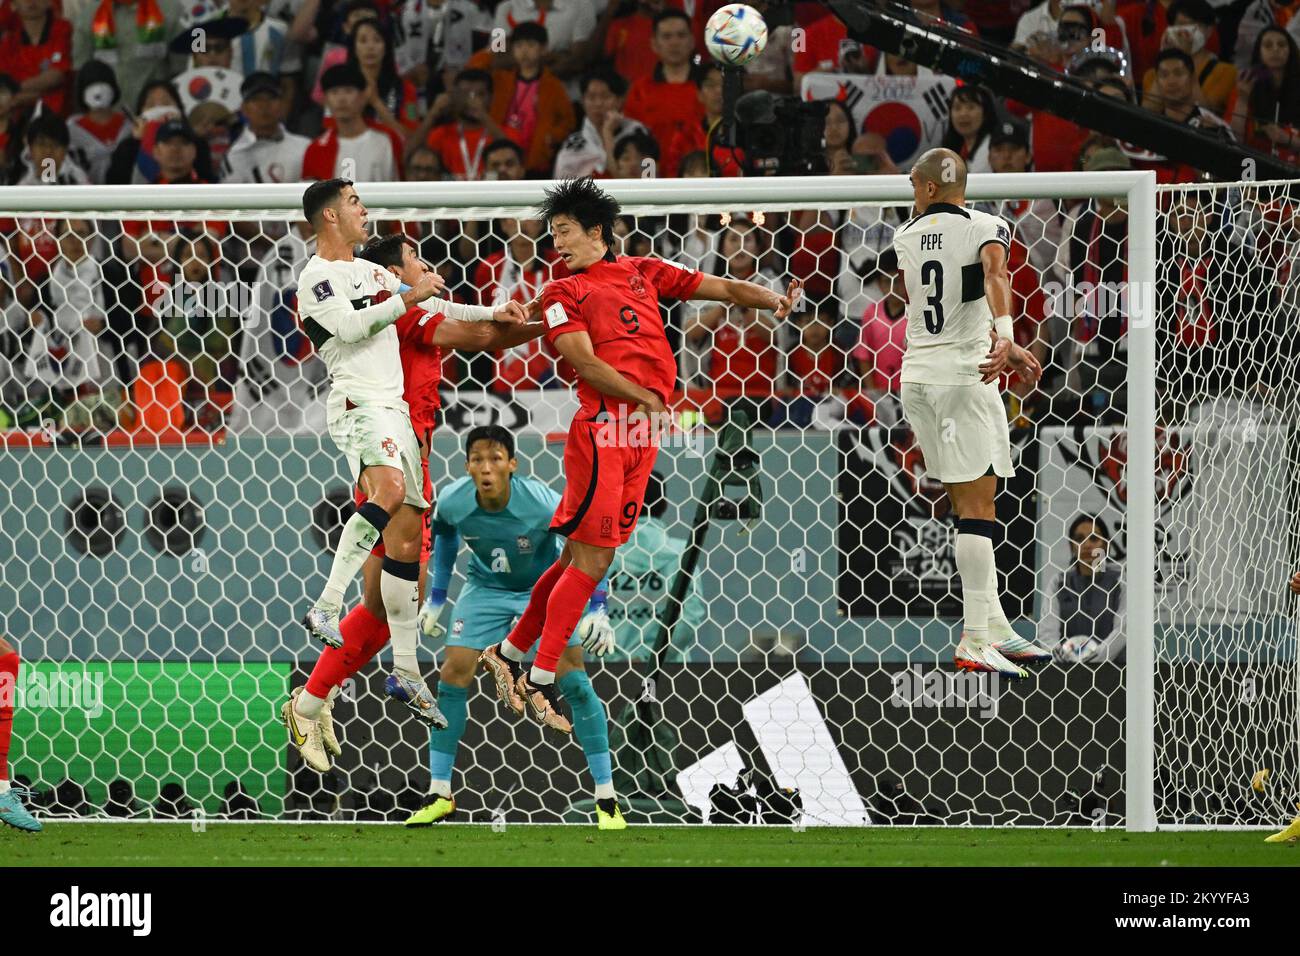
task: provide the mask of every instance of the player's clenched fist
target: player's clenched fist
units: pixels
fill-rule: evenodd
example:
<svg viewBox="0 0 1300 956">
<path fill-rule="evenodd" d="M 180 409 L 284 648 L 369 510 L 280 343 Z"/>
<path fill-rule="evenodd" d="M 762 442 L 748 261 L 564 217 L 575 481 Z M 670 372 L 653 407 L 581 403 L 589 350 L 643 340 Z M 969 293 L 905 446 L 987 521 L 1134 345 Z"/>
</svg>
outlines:
<svg viewBox="0 0 1300 956">
<path fill-rule="evenodd" d="M 526 323 L 530 315 L 527 307 L 513 300 L 507 302 L 492 311 L 492 317 L 493 321 L 505 324 L 517 325 Z"/>
<path fill-rule="evenodd" d="M 1300 571 L 1297 571 L 1292 577 L 1289 582 L 1289 588 L 1293 593 L 1300 594 Z"/>
<path fill-rule="evenodd" d="M 423 273 L 410 289 L 401 295 L 405 305 L 409 308 L 417 305 L 424 300 L 434 296 L 445 287 L 444 281 L 438 273 L 430 271 Z"/>
</svg>

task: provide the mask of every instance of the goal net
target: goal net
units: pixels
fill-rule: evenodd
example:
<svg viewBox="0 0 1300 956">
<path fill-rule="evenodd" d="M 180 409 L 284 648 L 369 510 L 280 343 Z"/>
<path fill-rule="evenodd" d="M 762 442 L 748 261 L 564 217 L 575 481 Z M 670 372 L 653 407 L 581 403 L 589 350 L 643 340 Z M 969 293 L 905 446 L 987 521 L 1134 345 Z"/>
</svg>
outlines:
<svg viewBox="0 0 1300 956">
<path fill-rule="evenodd" d="M 608 711 L 616 787 L 634 823 L 1235 825 L 1274 823 L 1297 793 L 1296 618 L 1285 580 L 1300 564 L 1296 551 L 1296 209 L 1293 186 L 1248 183 L 1155 190 L 1149 175 L 1104 174 L 973 176 L 970 201 L 1008 219 L 1017 335 L 1047 369 L 1039 388 L 1004 382 L 1017 477 L 1001 483 L 996 551 L 1002 605 L 1017 631 L 1054 649 L 1057 659 L 1024 684 L 955 674 L 950 663 L 962 613 L 953 521 L 942 487 L 930 477 L 898 403 L 902 283 L 886 251 L 912 200 L 902 177 L 610 182 L 624 206 L 616 248 L 779 287 L 802 276 L 806 306 L 787 321 L 693 302 L 672 304 L 666 318 L 680 370 L 674 433 L 657 459 L 664 493 L 610 572 L 618 651 L 586 665 Z M 297 621 L 319 589 L 353 494 L 344 462 L 324 432 L 325 373 L 295 317 L 295 279 L 314 245 L 298 213 L 301 187 L 11 188 L 0 199 L 3 238 L 0 499 L 0 630 L 21 648 L 12 772 L 36 785 L 39 813 L 75 817 L 401 821 L 428 787 L 428 732 L 383 701 L 387 651 L 346 685 L 335 713 L 346 753 L 325 776 L 305 768 L 287 745 L 277 711 L 318 655 Z M 377 231 L 403 230 L 462 302 L 526 300 L 560 271 L 534 212 L 544 183 L 493 183 L 491 199 L 467 184 L 360 186 Z M 501 423 L 516 435 L 521 472 L 560 488 L 563 436 L 575 407 L 571 371 L 542 345 L 494 355 L 445 354 L 441 418 L 429 455 L 435 489 L 464 474 L 463 436 L 474 424 Z M 491 822 L 587 821 L 592 803 L 581 748 L 507 716 L 479 675 L 453 781 L 463 819 Z M 440 643 L 422 644 L 424 674 L 436 686 Z"/>
</svg>

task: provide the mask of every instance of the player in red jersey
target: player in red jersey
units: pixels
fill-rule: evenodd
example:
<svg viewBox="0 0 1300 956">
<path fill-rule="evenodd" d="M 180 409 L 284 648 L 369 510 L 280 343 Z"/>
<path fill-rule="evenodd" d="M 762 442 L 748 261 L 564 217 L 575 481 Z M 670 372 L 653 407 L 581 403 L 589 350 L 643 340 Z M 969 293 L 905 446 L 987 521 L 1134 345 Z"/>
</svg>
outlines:
<svg viewBox="0 0 1300 956">
<path fill-rule="evenodd" d="M 508 312 L 521 319 L 528 308 L 514 301 L 492 309 L 431 298 L 410 309 L 395 324 L 399 340 L 405 399 L 421 450 L 425 500 L 434 501 L 428 462 L 429 447 L 438 409 L 443 347 L 477 352 L 511 348 L 542 335 L 543 324 L 511 325 L 493 312 Z M 344 641 L 342 648 L 325 648 L 311 674 L 304 691 L 328 702 L 320 710 L 320 747 L 300 747 L 305 760 L 319 771 L 329 769 L 328 755 L 339 756 L 341 751 L 332 719 L 332 703 L 344 681 L 363 667 L 390 641 L 380 584 L 387 557 L 380 541 L 363 567 L 363 599 L 339 622 Z M 412 709 L 423 719 L 437 726 L 447 726 L 429 690 L 409 661 L 404 668 L 398 656 L 404 652 L 414 657 L 415 648 L 399 648 L 394 640 L 394 668 L 385 681 L 385 693 Z M 417 256 L 413 243 L 401 234 L 373 238 L 358 256 L 389 270 L 411 287 L 431 268 Z M 400 569 L 418 577 L 422 596 L 430 550 L 429 510 L 425 512 L 419 565 Z M 359 507 L 366 499 L 358 488 L 355 500 Z"/>
<path fill-rule="evenodd" d="M 546 338 L 578 373 L 580 408 L 571 425 L 564 450 L 565 490 L 551 527 L 569 540 L 559 558 L 536 582 L 526 610 L 504 642 L 484 650 L 481 660 L 493 677 L 500 699 L 519 716 L 526 711 L 542 725 L 570 733 L 571 723 L 560 714 L 554 684 L 557 661 L 598 582 L 605 576 L 617 547 L 626 542 L 637 524 L 646 486 L 658 452 L 658 436 L 668 423 L 666 403 L 675 387 L 677 364 L 667 340 L 659 306 L 660 298 L 713 300 L 745 308 L 771 309 L 778 320 L 788 316 L 801 291 L 801 281 L 793 280 L 784 296 L 754 283 L 711 276 L 661 259 L 613 255 L 613 223 L 621 207 L 589 178 L 564 181 L 546 192 L 540 215 L 549 223 L 556 251 L 573 275 L 546 284 L 541 303 Z M 532 669 L 525 675 L 521 663 L 540 635 L 540 645 Z"/>
</svg>

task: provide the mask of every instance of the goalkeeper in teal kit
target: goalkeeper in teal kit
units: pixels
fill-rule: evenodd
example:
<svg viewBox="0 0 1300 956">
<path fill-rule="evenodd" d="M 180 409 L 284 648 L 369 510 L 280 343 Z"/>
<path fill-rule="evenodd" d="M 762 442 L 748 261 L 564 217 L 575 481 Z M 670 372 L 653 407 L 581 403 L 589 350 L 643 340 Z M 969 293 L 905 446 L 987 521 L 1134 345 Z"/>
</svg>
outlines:
<svg viewBox="0 0 1300 956">
<path fill-rule="evenodd" d="M 431 787 L 422 805 L 406 822 L 407 827 L 426 826 L 449 816 L 455 809 L 451 780 L 456 753 L 467 721 L 468 691 L 476 673 L 479 655 L 487 646 L 500 642 L 526 607 L 535 580 L 554 563 L 563 547 L 563 539 L 549 531 L 560 495 L 535 478 L 517 477 L 513 435 L 496 425 L 473 428 L 466 437 L 467 476 L 445 486 L 438 496 L 432 520 L 433 551 L 429 576 L 429 594 L 419 614 L 420 630 L 428 637 L 446 636 L 437 700 L 449 726 L 431 731 L 430 749 Z M 586 757 L 598 799 L 614 797 L 606 713 L 584 669 L 584 648 L 602 657 L 615 647 L 614 633 L 606 611 L 606 584 L 600 583 L 558 663 L 557 685 L 572 710 L 574 731 Z M 445 621 L 447 591 L 461 540 L 471 552 L 466 581 Z"/>
</svg>

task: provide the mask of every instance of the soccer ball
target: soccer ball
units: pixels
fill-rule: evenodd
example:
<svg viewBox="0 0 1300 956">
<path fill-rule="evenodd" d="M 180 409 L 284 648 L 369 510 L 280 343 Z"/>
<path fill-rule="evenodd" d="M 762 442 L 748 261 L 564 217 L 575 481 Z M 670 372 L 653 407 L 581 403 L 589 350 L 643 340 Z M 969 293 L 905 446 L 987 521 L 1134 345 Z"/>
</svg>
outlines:
<svg viewBox="0 0 1300 956">
<path fill-rule="evenodd" d="M 730 66 L 744 66 L 760 54 L 765 47 L 767 40 L 767 27 L 761 15 L 753 8 L 743 3 L 731 3 L 720 8 L 708 19 L 705 30 L 705 41 L 708 50 L 717 61 Z"/>
</svg>

